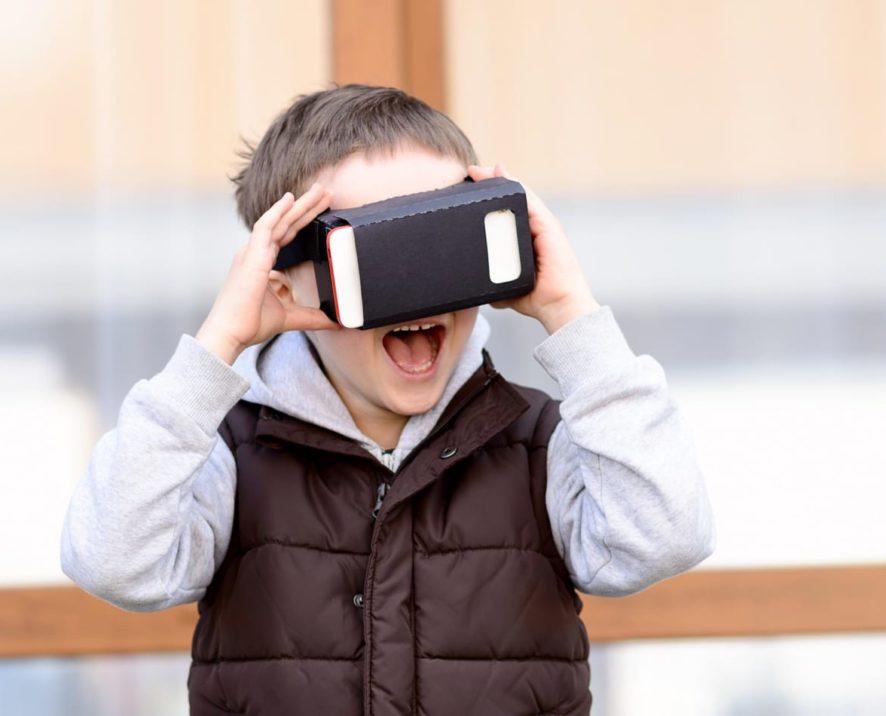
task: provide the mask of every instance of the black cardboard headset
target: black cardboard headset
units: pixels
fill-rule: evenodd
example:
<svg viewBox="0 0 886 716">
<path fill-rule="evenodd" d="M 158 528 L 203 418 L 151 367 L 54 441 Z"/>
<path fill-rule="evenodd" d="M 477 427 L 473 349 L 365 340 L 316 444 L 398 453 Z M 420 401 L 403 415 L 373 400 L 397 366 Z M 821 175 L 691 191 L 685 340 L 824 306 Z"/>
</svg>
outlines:
<svg viewBox="0 0 886 716">
<path fill-rule="evenodd" d="M 281 249 L 273 269 L 280 270 L 310 259 L 314 264 L 321 309 L 334 321 L 351 328 L 368 328 L 389 325 L 523 295 L 531 291 L 535 281 L 535 262 L 525 192 L 519 182 L 499 177 L 476 182 L 468 178 L 463 182 L 446 188 L 391 198 L 350 209 L 327 210 L 318 216 Z"/>
</svg>

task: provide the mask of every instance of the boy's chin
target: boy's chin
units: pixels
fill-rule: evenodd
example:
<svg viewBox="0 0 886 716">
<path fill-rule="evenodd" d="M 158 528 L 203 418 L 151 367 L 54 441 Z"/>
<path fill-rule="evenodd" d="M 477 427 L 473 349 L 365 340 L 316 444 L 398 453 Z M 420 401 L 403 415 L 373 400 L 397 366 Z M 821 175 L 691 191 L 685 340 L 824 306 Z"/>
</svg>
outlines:
<svg viewBox="0 0 886 716">
<path fill-rule="evenodd" d="M 440 399 L 443 390 L 436 389 L 429 386 L 419 391 L 411 391 L 413 395 L 405 395 L 401 394 L 394 400 L 389 401 L 388 408 L 391 412 L 407 417 L 423 414 L 433 409 Z"/>
</svg>

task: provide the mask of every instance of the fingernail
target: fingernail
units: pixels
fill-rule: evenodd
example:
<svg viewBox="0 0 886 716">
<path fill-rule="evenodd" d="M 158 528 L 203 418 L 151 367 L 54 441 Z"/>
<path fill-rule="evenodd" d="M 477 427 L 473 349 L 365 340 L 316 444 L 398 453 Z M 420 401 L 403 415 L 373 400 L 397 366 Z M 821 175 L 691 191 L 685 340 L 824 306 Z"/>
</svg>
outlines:
<svg viewBox="0 0 886 716">
<path fill-rule="evenodd" d="M 288 191 L 287 192 L 286 191 L 281 199 L 294 198 L 293 193 Z"/>
</svg>

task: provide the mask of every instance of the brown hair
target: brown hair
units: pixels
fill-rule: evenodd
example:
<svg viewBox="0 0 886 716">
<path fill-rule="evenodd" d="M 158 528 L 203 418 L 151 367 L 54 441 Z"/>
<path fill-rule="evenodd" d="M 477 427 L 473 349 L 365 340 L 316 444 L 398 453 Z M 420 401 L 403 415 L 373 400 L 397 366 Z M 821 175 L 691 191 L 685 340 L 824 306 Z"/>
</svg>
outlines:
<svg viewBox="0 0 886 716">
<path fill-rule="evenodd" d="M 277 116 L 256 147 L 243 140 L 247 148 L 237 154 L 247 161 L 238 174 L 230 178 L 236 186 L 235 195 L 239 215 L 250 230 L 261 215 L 288 190 L 297 197 L 307 189 L 312 178 L 321 170 L 335 164 L 356 151 L 376 152 L 391 151 L 405 141 L 462 161 L 465 165 L 477 162 L 473 147 L 462 131 L 445 115 L 418 99 L 396 88 L 349 84 L 297 97 L 292 105 Z"/>
</svg>

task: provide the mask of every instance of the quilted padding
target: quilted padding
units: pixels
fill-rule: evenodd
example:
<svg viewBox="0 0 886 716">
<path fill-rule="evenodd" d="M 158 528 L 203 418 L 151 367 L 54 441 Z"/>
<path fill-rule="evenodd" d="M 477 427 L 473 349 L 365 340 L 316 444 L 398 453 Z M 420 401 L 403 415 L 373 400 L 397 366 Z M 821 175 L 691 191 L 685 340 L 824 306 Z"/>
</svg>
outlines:
<svg viewBox="0 0 886 716">
<path fill-rule="evenodd" d="M 452 402 L 431 435 L 394 475 L 356 444 L 338 435 L 243 400 L 231 410 L 220 430 L 235 456 L 238 474 L 233 534 L 229 550 L 199 606 L 200 615 L 193 642 L 189 689 L 192 715 L 233 713 L 266 716 L 330 714 L 364 716 L 481 714 L 485 716 L 587 715 L 590 709 L 588 639 L 578 613 L 580 603 L 553 542 L 544 502 L 546 445 L 559 418 L 557 404 L 540 392 L 513 386 L 496 374 L 488 360 Z M 371 514 L 381 479 L 392 483 L 375 520 Z"/>
</svg>

